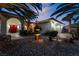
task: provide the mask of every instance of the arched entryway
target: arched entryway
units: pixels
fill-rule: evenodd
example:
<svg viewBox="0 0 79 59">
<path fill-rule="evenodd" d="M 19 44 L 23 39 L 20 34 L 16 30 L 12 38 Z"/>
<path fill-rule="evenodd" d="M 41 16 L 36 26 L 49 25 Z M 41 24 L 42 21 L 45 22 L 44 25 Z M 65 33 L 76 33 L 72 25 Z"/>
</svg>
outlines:
<svg viewBox="0 0 79 59">
<path fill-rule="evenodd" d="M 11 18 L 6 21 L 7 23 L 6 22 L 7 26 L 6 24 L 6 30 L 7 34 L 13 35 L 14 36 L 18 36 L 19 35 L 19 31 L 21 28 L 21 22 L 16 18 Z"/>
</svg>

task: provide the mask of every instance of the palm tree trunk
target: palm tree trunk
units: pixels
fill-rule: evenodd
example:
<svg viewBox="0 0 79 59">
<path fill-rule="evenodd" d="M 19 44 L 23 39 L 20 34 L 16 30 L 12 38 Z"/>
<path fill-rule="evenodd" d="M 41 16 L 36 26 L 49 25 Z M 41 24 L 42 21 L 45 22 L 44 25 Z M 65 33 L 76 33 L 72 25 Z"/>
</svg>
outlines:
<svg viewBox="0 0 79 59">
<path fill-rule="evenodd" d="M 24 18 L 22 17 L 20 17 L 21 25 L 21 30 L 24 30 Z"/>
<path fill-rule="evenodd" d="M 21 30 L 24 30 L 24 23 L 25 22 L 21 21 Z"/>
<path fill-rule="evenodd" d="M 31 31 L 30 30 L 29 28 L 30 24 L 30 20 L 28 20 L 27 25 L 27 32 Z"/>
<path fill-rule="evenodd" d="M 68 31 L 70 34 L 71 30 L 71 19 L 69 22 L 69 26 Z"/>
</svg>

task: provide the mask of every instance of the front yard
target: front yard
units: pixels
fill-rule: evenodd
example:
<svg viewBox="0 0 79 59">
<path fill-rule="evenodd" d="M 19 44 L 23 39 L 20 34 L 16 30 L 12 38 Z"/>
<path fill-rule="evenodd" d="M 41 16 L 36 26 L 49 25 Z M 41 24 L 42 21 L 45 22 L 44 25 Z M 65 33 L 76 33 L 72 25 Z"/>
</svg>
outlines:
<svg viewBox="0 0 79 59">
<path fill-rule="evenodd" d="M 35 42 L 34 37 L 33 36 L 29 36 L 21 39 L 13 40 L 12 40 L 10 44 L 4 43 L 3 47 L 2 45 L 1 47 L 2 42 L 0 42 L 0 55 L 3 56 L 75 56 L 79 55 L 79 41 L 74 41 L 75 43 L 74 44 L 70 43 L 61 42 L 55 41 L 49 41 L 48 38 L 43 36 L 43 42 L 39 43 Z"/>
</svg>

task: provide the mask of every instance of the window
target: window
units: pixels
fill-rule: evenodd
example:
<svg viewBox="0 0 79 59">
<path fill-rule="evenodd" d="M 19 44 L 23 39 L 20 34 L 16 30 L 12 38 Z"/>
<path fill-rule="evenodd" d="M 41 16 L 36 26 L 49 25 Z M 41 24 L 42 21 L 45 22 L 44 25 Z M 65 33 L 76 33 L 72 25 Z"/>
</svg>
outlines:
<svg viewBox="0 0 79 59">
<path fill-rule="evenodd" d="M 52 23 L 54 23 L 53 20 Z"/>
</svg>

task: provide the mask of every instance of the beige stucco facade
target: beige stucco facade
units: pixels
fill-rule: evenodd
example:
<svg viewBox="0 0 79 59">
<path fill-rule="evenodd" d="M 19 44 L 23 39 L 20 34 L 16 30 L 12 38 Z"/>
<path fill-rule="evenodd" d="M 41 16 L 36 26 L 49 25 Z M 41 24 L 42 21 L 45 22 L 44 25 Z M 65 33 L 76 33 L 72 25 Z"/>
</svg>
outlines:
<svg viewBox="0 0 79 59">
<path fill-rule="evenodd" d="M 52 19 L 48 19 L 40 22 L 40 26 L 42 27 L 42 31 L 40 32 L 45 33 L 43 32 L 54 30 L 59 32 L 57 33 L 61 33 L 63 28 L 63 27 L 66 25 L 56 20 Z"/>
</svg>

